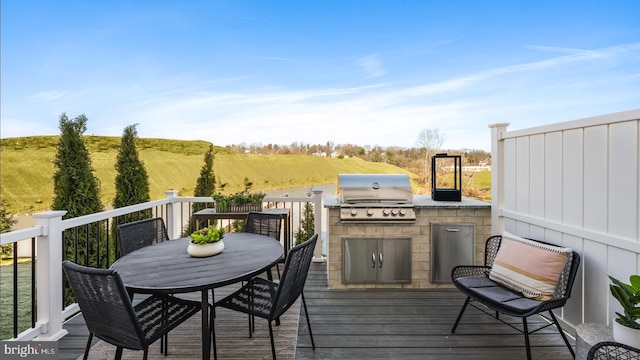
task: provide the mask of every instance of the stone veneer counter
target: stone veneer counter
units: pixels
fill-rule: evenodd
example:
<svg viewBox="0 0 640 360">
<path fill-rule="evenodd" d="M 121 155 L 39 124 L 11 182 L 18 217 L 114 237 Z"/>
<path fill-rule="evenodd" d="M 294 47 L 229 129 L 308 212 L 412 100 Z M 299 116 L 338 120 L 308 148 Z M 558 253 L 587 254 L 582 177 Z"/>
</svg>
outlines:
<svg viewBox="0 0 640 360">
<path fill-rule="evenodd" d="M 414 195 L 413 200 L 416 213 L 416 222 L 409 224 L 396 224 L 340 223 L 340 203 L 338 195 L 323 195 L 323 206 L 328 209 L 327 244 L 327 272 L 329 287 L 333 289 L 366 288 L 453 288 L 452 284 L 437 284 L 431 282 L 430 258 L 431 246 L 431 224 L 473 224 L 475 231 L 475 264 L 482 264 L 484 256 L 484 246 L 486 239 L 491 235 L 491 203 L 463 197 L 461 202 L 433 201 L 429 195 Z M 342 244 L 343 238 L 379 238 L 390 239 L 411 237 L 411 283 L 396 284 L 390 283 L 344 284 L 342 280 Z"/>
</svg>

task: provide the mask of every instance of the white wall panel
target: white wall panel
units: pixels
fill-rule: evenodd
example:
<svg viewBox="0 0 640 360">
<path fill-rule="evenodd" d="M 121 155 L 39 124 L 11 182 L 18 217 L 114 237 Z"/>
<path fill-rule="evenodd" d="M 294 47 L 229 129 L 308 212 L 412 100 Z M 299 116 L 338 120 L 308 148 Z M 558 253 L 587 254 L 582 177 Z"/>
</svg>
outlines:
<svg viewBox="0 0 640 360">
<path fill-rule="evenodd" d="M 613 124 L 610 126 L 609 179 L 609 233 L 638 241 L 638 125 L 636 121 Z"/>
<path fill-rule="evenodd" d="M 563 178 L 562 197 L 563 201 L 562 223 L 577 226 L 581 226 L 583 223 L 583 129 L 576 129 L 563 132 Z"/>
<path fill-rule="evenodd" d="M 544 135 L 535 135 L 530 137 L 530 162 L 529 187 L 530 191 L 529 200 L 529 211 L 532 216 L 540 218 L 545 218 L 545 211 L 544 196 L 540 195 L 545 193 L 545 139 Z"/>
<path fill-rule="evenodd" d="M 583 314 L 582 313 L 582 304 L 581 295 L 583 291 L 583 285 L 579 277 L 577 277 L 572 289 L 572 296 L 563 309 L 563 319 L 567 322 L 575 326 L 582 323 Z M 567 235 L 563 235 L 562 245 L 573 249 L 576 253 L 582 257 L 583 240 L 575 236 Z"/>
<path fill-rule="evenodd" d="M 516 210 L 516 155 L 515 140 L 511 139 L 504 142 L 505 155 L 504 158 L 504 209 Z"/>
<path fill-rule="evenodd" d="M 584 181 L 585 185 L 584 196 L 584 228 L 601 232 L 606 234 L 608 221 L 608 200 L 607 202 L 608 191 L 608 126 L 602 124 L 601 126 L 586 128 L 585 131 Z"/>
<path fill-rule="evenodd" d="M 610 298 L 608 273 L 627 282 L 630 274 L 640 274 L 640 161 L 640 109 L 631 111 L 529 129 L 501 133 L 502 147 L 492 146 L 492 149 L 503 149 L 505 154 L 494 154 L 505 161 L 496 185 L 504 194 L 503 206 L 495 211 L 506 231 L 572 248 L 582 255 L 581 267 L 571 297 L 561 315 L 568 324 L 575 326 L 581 322 L 610 323 L 613 312 L 619 310 L 617 303 Z"/>
<path fill-rule="evenodd" d="M 621 281 L 628 282 L 630 274 L 637 274 L 638 265 L 637 263 L 638 255 L 635 253 L 610 246 L 608 250 L 608 269 L 607 274 L 616 278 Z M 609 322 L 615 315 L 614 311 L 620 311 L 623 309 L 611 295 L 610 300 Z"/>
<path fill-rule="evenodd" d="M 529 190 L 530 192 L 529 183 L 530 178 L 529 176 L 530 172 L 529 153 L 529 137 L 516 138 L 516 161 L 515 165 L 516 169 L 516 212 L 529 214 Z"/>
<path fill-rule="evenodd" d="M 601 243 L 587 240 L 584 240 L 584 247 L 582 266 L 584 277 L 584 322 L 606 324 L 607 322 L 607 312 L 602 310 L 607 308 L 609 288 L 609 281 L 607 275 L 607 246 Z"/>
<path fill-rule="evenodd" d="M 545 200 L 545 218 L 560 222 L 562 221 L 562 176 L 563 172 L 562 167 L 562 133 L 560 132 L 546 134 L 545 139 L 545 194 L 536 194 L 536 196 L 543 196 Z"/>
</svg>

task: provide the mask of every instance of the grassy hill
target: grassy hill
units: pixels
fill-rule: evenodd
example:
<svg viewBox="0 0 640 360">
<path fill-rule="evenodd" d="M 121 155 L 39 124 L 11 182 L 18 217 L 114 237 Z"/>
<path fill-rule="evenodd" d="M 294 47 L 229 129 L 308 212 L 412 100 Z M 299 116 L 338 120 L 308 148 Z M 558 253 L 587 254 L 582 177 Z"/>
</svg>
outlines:
<svg viewBox="0 0 640 360">
<path fill-rule="evenodd" d="M 214 164 L 216 179 L 228 184 L 225 193 L 231 193 L 242 190 L 245 177 L 252 181 L 254 191 L 271 190 L 310 186 L 316 184 L 335 183 L 339 173 L 404 173 L 414 178 L 414 175 L 405 170 L 389 164 L 367 162 L 357 158 L 335 159 L 301 155 L 247 155 L 235 153 L 224 147 L 216 147 Z M 53 163 L 59 136 L 27 137 L 0 139 L 0 199 L 6 202 L 6 211 L 15 214 L 27 214 L 49 210 L 53 199 Z M 200 170 L 204 163 L 204 155 L 211 143 L 203 141 L 189 141 L 141 138 L 136 144 L 149 175 L 151 200 L 163 199 L 165 190 L 177 190 L 181 196 L 192 196 Z M 115 193 L 114 181 L 116 173 L 114 166 L 121 137 L 85 136 L 85 143 L 91 155 L 92 164 L 101 184 L 102 201 L 105 206 L 110 206 Z"/>
</svg>

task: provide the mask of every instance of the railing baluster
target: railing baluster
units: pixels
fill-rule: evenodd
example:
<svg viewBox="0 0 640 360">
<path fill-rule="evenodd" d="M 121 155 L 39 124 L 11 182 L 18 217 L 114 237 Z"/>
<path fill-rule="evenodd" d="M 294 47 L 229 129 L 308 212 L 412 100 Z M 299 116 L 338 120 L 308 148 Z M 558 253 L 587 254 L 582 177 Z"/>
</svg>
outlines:
<svg viewBox="0 0 640 360">
<path fill-rule="evenodd" d="M 13 337 L 17 337 L 18 331 L 18 270 L 18 244 L 17 242 L 13 244 Z"/>
</svg>

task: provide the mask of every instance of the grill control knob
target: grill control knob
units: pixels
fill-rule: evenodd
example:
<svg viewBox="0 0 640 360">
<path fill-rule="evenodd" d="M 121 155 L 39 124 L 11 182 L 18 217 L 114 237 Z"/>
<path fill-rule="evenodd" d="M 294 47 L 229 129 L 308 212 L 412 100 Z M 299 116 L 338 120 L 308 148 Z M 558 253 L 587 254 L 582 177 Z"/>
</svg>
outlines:
<svg viewBox="0 0 640 360">
<path fill-rule="evenodd" d="M 390 210 L 388 209 L 383 209 L 383 211 L 382 211 L 384 216 L 389 216 L 390 214 Z"/>
<path fill-rule="evenodd" d="M 398 214 L 398 210 L 396 209 L 392 209 L 391 212 L 393 216 L 397 216 Z"/>
<path fill-rule="evenodd" d="M 367 216 L 370 217 L 374 215 L 374 211 L 372 209 L 368 209 L 366 212 Z"/>
<path fill-rule="evenodd" d="M 402 209 L 399 210 L 399 215 L 401 216 L 405 216 L 406 214 L 406 210 Z"/>
<path fill-rule="evenodd" d="M 356 209 L 352 209 L 351 211 L 350 209 L 350 215 L 354 217 L 357 216 L 357 211 Z"/>
</svg>

